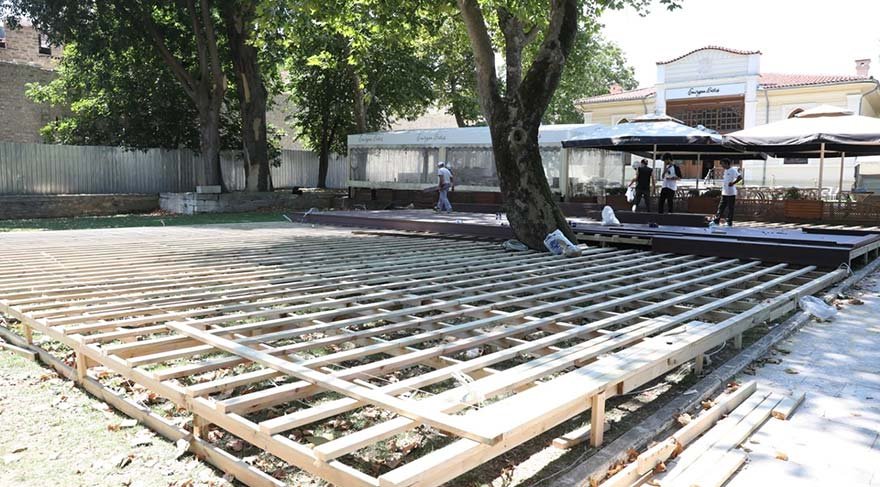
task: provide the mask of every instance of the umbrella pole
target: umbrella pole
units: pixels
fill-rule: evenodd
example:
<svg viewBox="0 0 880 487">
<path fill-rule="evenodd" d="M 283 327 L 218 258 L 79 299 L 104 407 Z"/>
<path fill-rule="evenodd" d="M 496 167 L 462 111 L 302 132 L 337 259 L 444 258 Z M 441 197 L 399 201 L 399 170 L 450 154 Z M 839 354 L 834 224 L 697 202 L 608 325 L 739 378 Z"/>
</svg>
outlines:
<svg viewBox="0 0 880 487">
<path fill-rule="evenodd" d="M 818 179 L 819 199 L 822 200 L 822 191 L 823 177 L 825 154 L 825 143 L 821 143 L 820 148 L 820 162 Z"/>
<path fill-rule="evenodd" d="M 697 153 L 697 158 L 698 176 L 696 179 L 696 189 L 698 193 L 699 191 L 699 182 L 702 176 L 701 154 Z"/>
<path fill-rule="evenodd" d="M 652 169 L 652 173 L 656 175 L 656 170 L 657 150 L 657 146 L 655 143 L 653 146 L 653 154 Z M 651 191 L 651 195 L 653 196 L 655 189 L 653 185 L 652 184 Z"/>
<path fill-rule="evenodd" d="M 844 172 L 845 156 L 845 152 L 842 152 L 841 155 L 840 168 L 839 181 L 838 200 L 840 200 L 842 196 L 843 188 Z"/>
</svg>

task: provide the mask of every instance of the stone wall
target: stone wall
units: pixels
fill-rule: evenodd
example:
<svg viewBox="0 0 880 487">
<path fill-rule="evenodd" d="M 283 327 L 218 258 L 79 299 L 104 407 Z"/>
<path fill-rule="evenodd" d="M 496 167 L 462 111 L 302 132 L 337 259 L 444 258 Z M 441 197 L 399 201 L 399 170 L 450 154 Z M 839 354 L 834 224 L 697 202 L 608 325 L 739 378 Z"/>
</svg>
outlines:
<svg viewBox="0 0 880 487">
<path fill-rule="evenodd" d="M 7 142 L 32 143 L 41 143 L 42 139 L 39 133 L 40 129 L 55 118 L 61 112 L 46 105 L 36 104 L 26 97 L 27 83 L 37 82 L 46 83 L 55 78 L 55 72 L 38 67 L 19 64 L 13 64 L 0 61 L 0 113 L 2 117 L 0 124 L 0 141 Z"/>
<path fill-rule="evenodd" d="M 300 194 L 293 194 L 281 191 L 270 193 L 256 193 L 238 192 L 219 194 L 189 193 L 161 193 L 160 198 L 160 206 L 162 210 L 180 214 L 243 212 L 258 210 L 276 209 L 281 210 L 306 210 L 312 208 L 326 209 L 331 208 L 344 208 L 347 204 L 347 199 L 344 192 L 324 191 L 311 191 Z"/>
<path fill-rule="evenodd" d="M 116 195 L 26 195 L 6 196 L 0 195 L 0 220 L 7 219 L 53 218 L 62 217 L 95 216 L 140 213 L 145 213 L 156 211 L 159 207 L 158 194 L 118 194 Z"/>
<path fill-rule="evenodd" d="M 5 47 L 0 47 L 0 62 L 28 65 L 53 70 L 59 62 L 63 50 L 62 46 L 53 45 L 49 46 L 49 54 L 40 53 L 39 34 L 31 25 L 27 24 L 15 29 L 4 27 L 0 24 L 5 32 Z"/>
</svg>

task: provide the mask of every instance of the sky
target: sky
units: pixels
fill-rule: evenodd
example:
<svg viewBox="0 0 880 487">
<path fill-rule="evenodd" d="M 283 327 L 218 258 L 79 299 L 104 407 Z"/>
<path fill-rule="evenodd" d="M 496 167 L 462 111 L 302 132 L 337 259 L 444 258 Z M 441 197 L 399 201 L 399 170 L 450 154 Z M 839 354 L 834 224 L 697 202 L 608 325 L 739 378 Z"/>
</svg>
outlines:
<svg viewBox="0 0 880 487">
<path fill-rule="evenodd" d="M 653 86 L 656 80 L 656 62 L 669 60 L 705 45 L 718 45 L 739 50 L 758 50 L 762 52 L 761 72 L 801 74 L 855 74 L 855 59 L 872 59 L 871 75 L 880 79 L 880 0 L 683 0 L 683 7 L 670 13 L 656 2 L 650 15 L 641 18 L 633 9 L 606 13 L 602 18 L 605 37 L 622 48 L 630 65 L 634 67 L 640 87 Z"/>
</svg>

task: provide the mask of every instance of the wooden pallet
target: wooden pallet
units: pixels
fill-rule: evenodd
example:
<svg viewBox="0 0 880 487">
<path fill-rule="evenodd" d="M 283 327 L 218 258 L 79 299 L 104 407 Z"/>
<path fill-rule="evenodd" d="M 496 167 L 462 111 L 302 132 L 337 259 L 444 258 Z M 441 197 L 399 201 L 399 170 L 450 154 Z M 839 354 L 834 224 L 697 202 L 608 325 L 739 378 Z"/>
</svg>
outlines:
<svg viewBox="0 0 880 487">
<path fill-rule="evenodd" d="M 224 227 L 108 230 L 9 236 L 0 241 L 0 311 L 23 322 L 28 342 L 36 332 L 71 347 L 76 353 L 76 380 L 98 391 L 101 370 L 110 369 L 193 413 L 192 449 L 250 485 L 275 485 L 277 481 L 210 443 L 206 431 L 218 427 L 295 466 L 342 486 L 436 486 L 589 409 L 593 424 L 604 424 L 605 399 L 631 391 L 732 338 L 737 344 L 746 329 L 794 310 L 798 297 L 819 291 L 846 276 L 843 270 L 821 273 L 814 268 L 592 247 L 580 257 L 567 259 L 534 252 L 510 253 L 491 242 L 352 233 L 290 225 L 249 225 Z M 414 448 L 397 468 L 377 473 L 364 468 L 360 452 L 417 430 L 432 432 L 444 441 L 434 448 Z M 320 445 L 302 438 L 296 431 L 320 428 L 369 409 L 378 420 L 346 429 Z M 591 428 L 591 444 L 601 445 L 604 428 Z"/>
</svg>

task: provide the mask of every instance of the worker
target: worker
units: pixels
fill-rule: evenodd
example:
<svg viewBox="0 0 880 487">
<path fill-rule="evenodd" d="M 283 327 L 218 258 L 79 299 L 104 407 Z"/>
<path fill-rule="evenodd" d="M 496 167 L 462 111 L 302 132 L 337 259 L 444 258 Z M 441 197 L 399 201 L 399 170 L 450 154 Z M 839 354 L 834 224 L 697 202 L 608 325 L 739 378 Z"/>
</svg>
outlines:
<svg viewBox="0 0 880 487">
<path fill-rule="evenodd" d="M 673 213 L 673 203 L 677 187 L 677 182 L 682 176 L 681 170 L 674 162 L 671 154 L 667 153 L 662 156 L 664 164 L 662 184 L 662 188 L 660 193 L 658 206 L 660 215 L 664 213 L 664 202 L 668 209 L 668 213 Z"/>
<path fill-rule="evenodd" d="M 454 190 L 454 179 L 452 173 L 448 168 L 446 162 L 440 161 L 438 164 L 438 188 L 439 196 L 437 206 L 434 211 L 443 212 L 452 212 L 452 207 L 448 197 L 448 192 Z"/>
<path fill-rule="evenodd" d="M 742 181 L 742 176 L 736 168 L 732 167 L 732 163 L 730 159 L 722 159 L 721 164 L 724 170 L 722 178 L 721 199 L 716 215 L 712 223 L 717 226 L 726 211 L 725 219 L 729 227 L 733 226 L 735 202 L 737 194 L 736 184 Z"/>
<path fill-rule="evenodd" d="M 641 200 L 644 199 L 646 212 L 650 212 L 650 189 L 654 186 L 655 182 L 652 168 L 648 167 L 648 159 L 642 159 L 636 171 L 636 175 L 630 183 L 629 186 L 635 185 L 635 197 L 633 201 L 632 212 L 636 211 Z"/>
</svg>

